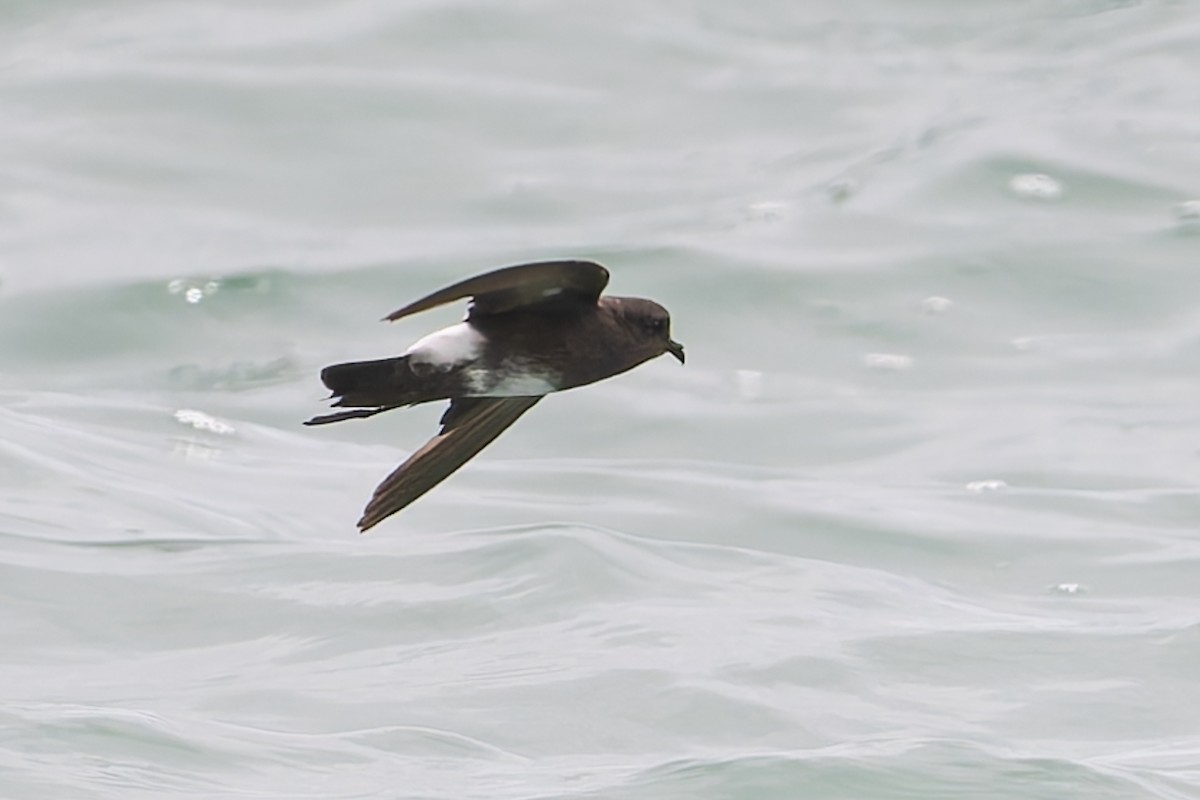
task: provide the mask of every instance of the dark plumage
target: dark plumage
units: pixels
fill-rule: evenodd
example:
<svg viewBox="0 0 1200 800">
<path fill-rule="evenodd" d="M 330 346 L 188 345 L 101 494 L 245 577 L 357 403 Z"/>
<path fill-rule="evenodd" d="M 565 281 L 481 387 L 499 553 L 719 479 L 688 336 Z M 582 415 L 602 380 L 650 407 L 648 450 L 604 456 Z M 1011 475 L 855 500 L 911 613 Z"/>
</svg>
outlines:
<svg viewBox="0 0 1200 800">
<path fill-rule="evenodd" d="M 610 276 L 604 266 L 588 261 L 552 261 L 506 267 L 456 283 L 387 315 L 388 322 L 460 299 L 472 298 L 465 321 L 422 338 L 400 357 L 338 364 L 322 369 L 321 380 L 334 393 L 334 406 L 349 409 L 313 418 L 304 424 L 316 425 L 369 416 L 394 408 L 445 399 L 452 401 L 441 421 L 441 431 L 380 483 L 357 526 L 364 531 L 411 503 L 469 460 L 546 394 L 591 383 L 626 371 L 667 351 L 684 363 L 683 346 L 670 338 L 670 314 L 655 302 L 639 298 L 599 297 Z"/>
</svg>

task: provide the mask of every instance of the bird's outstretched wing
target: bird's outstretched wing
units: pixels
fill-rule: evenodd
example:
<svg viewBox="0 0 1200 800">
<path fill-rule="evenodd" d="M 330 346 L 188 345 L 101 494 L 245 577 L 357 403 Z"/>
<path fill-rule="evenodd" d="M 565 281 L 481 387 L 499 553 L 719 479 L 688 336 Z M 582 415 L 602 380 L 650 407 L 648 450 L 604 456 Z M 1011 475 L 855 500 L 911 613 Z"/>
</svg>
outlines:
<svg viewBox="0 0 1200 800">
<path fill-rule="evenodd" d="M 578 259 L 530 263 L 502 268 L 458 282 L 411 303 L 389 314 L 384 320 L 392 321 L 460 299 L 472 297 L 468 319 L 505 313 L 518 309 L 565 307 L 595 304 L 609 280 L 609 271 L 598 263 Z"/>
<path fill-rule="evenodd" d="M 357 525 L 364 532 L 389 516 L 401 510 L 438 484 L 479 452 L 541 399 L 541 396 L 456 398 L 443 417 L 441 431 L 392 472 L 376 489 Z"/>
</svg>

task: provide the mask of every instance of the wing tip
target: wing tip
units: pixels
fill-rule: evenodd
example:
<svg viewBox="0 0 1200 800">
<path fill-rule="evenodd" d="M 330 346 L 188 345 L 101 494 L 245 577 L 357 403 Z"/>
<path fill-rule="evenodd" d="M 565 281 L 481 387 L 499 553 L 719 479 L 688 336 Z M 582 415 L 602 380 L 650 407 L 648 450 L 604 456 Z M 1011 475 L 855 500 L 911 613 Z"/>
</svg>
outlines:
<svg viewBox="0 0 1200 800">
<path fill-rule="evenodd" d="M 359 533 L 364 534 L 389 517 L 400 511 L 407 505 L 385 510 L 376 507 L 373 501 L 364 510 L 361 517 L 356 524 Z"/>
</svg>

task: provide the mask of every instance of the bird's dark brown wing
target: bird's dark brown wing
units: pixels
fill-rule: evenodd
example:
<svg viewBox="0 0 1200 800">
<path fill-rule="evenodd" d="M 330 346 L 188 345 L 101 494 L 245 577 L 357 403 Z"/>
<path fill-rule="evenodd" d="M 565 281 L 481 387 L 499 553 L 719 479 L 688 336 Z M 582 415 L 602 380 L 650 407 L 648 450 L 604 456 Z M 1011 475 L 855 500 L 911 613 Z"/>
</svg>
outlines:
<svg viewBox="0 0 1200 800">
<path fill-rule="evenodd" d="M 364 532 L 389 516 L 401 510 L 438 484 L 475 455 L 540 400 L 540 396 L 465 398 L 453 400 L 442 420 L 442 430 L 398 467 L 377 487 L 358 524 L 359 529 Z"/>
<path fill-rule="evenodd" d="M 537 306 L 595 305 L 609 278 L 609 272 L 602 266 L 591 261 L 565 260 L 532 263 L 506 267 L 467 279 L 433 293 L 389 314 L 384 320 L 392 321 L 457 300 L 469 297 L 473 298 L 468 315 L 468 319 Z"/>
</svg>

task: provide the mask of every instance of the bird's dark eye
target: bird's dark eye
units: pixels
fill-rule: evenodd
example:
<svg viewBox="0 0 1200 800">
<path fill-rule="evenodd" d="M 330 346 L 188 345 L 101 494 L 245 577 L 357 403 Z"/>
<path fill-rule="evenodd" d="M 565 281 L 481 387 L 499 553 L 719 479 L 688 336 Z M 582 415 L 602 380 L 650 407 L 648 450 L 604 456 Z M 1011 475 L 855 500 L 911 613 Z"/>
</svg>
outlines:
<svg viewBox="0 0 1200 800">
<path fill-rule="evenodd" d="M 662 318 L 653 318 L 647 321 L 647 328 L 650 333 L 655 334 L 663 334 L 666 330 L 668 324 L 666 319 Z"/>
</svg>

